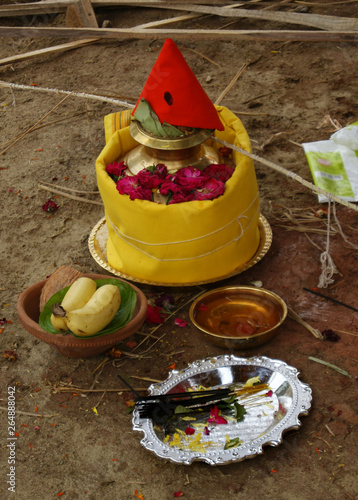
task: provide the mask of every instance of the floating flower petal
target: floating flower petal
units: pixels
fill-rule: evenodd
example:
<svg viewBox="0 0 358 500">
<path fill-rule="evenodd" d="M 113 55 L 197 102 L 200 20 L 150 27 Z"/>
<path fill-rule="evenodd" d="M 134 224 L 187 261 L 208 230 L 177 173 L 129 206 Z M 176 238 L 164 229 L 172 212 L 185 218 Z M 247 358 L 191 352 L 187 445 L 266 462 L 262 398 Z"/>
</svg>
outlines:
<svg viewBox="0 0 358 500">
<path fill-rule="evenodd" d="M 187 321 L 185 320 L 181 320 L 183 319 L 176 318 L 174 322 L 177 326 L 182 327 L 186 327 L 187 325 Z"/>
</svg>

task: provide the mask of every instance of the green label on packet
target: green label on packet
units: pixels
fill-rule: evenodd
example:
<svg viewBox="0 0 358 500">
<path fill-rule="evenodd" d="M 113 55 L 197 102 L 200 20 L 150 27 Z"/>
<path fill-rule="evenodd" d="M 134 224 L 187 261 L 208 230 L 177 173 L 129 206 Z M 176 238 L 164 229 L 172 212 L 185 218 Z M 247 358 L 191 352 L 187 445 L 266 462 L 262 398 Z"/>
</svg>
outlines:
<svg viewBox="0 0 358 500">
<path fill-rule="evenodd" d="M 354 197 L 354 193 L 343 163 L 342 157 L 340 152 L 307 152 L 306 154 L 308 162 L 314 181 L 317 186 L 325 191 L 341 197 Z"/>
</svg>

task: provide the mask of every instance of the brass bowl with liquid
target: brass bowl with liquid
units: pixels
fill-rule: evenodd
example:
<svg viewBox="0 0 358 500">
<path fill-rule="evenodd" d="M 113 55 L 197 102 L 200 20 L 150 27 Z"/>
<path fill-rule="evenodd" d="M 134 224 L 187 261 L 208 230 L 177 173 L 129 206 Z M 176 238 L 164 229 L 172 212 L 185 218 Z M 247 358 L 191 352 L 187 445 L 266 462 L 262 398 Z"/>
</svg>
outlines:
<svg viewBox="0 0 358 500">
<path fill-rule="evenodd" d="M 268 290 L 251 286 L 227 286 L 209 291 L 198 297 L 192 304 L 189 311 L 190 319 L 196 328 L 217 346 L 232 349 L 246 349 L 259 346 L 267 342 L 276 334 L 278 329 L 287 316 L 287 307 L 284 301 L 276 294 Z"/>
</svg>

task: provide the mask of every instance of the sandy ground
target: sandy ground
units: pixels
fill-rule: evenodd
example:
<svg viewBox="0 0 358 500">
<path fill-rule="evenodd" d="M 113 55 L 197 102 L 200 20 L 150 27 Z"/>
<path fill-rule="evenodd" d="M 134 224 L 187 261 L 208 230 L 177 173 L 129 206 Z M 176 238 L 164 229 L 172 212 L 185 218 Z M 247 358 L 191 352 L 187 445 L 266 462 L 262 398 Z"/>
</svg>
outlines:
<svg viewBox="0 0 358 500">
<path fill-rule="evenodd" d="M 181 490 L 185 499 L 243 498 L 248 499 L 352 499 L 358 497 L 356 471 L 358 410 L 357 401 L 358 354 L 357 349 L 358 322 L 356 312 L 315 296 L 302 289 L 316 287 L 321 272 L 320 255 L 326 244 L 325 222 L 314 215 L 320 207 L 314 194 L 296 182 L 256 163 L 262 211 L 273 229 L 273 242 L 262 262 L 225 283 L 243 284 L 260 279 L 264 287 L 277 293 L 314 328 L 338 332 L 338 342 L 320 341 L 298 323 L 288 318 L 273 341 L 250 351 L 235 351 L 240 356 L 263 355 L 284 361 L 300 370 L 302 380 L 312 386 L 313 402 L 309 416 L 301 417 L 302 427 L 285 435 L 281 446 L 265 448 L 264 453 L 254 459 L 215 468 L 198 462 L 186 467 L 161 460 L 140 444 L 141 435 L 133 430 L 125 401 L 132 398 L 117 378 L 117 373 L 128 375 L 135 388 L 146 388 L 152 380 L 165 380 L 174 364 L 178 370 L 197 359 L 227 352 L 204 341 L 190 323 L 184 329 L 174 325 L 174 317 L 188 320 L 190 300 L 202 289 L 223 285 L 222 281 L 208 287 L 161 288 L 139 285 L 146 295 L 169 293 L 175 300 L 177 313 L 153 333 L 160 341 L 144 336 L 152 331 L 148 325 L 117 348 L 128 353 L 115 360 L 103 355 L 88 359 L 65 358 L 22 328 L 15 309 L 18 295 L 30 285 L 45 278 L 61 265 L 69 265 L 83 272 L 103 272 L 88 251 L 88 238 L 94 225 L 103 217 L 103 207 L 51 193 L 37 187 L 40 182 L 87 192 L 85 198 L 100 201 L 99 195 L 87 193 L 97 190 L 94 163 L 104 144 L 103 116 L 120 109 L 112 104 L 70 96 L 40 124 L 46 125 L 27 134 L 0 156 L 1 194 L 1 350 L 1 498 L 33 499 L 120 499 L 168 500 Z M 301 143 L 327 139 L 335 129 L 328 117 L 344 126 L 358 119 L 357 79 L 357 45 L 348 43 L 258 43 L 193 41 L 177 42 L 186 59 L 211 99 L 215 101 L 245 62 L 252 61 L 221 103 L 239 114 L 248 132 L 256 153 L 312 181 Z M 135 102 L 162 46 L 163 40 L 107 40 L 76 50 L 0 67 L 0 80 L 33 86 L 33 90 L 0 89 L 1 151 L 41 119 L 64 97 L 55 93 L 36 92 L 36 86 L 80 92 L 104 94 Z M 357 279 L 357 252 L 337 233 L 330 239 L 330 253 L 339 271 L 333 284 L 322 293 L 357 308 L 356 287 Z M 16 388 L 16 493 L 8 492 L 9 455 L 6 411 L 8 387 Z M 110 12 L 112 26 L 127 27 L 175 14 L 143 9 L 119 9 Z M 0 58 L 61 43 L 56 39 L 1 38 Z M 357 245 L 357 214 L 337 205 L 338 218 L 349 240 Z M 356 3 L 327 6 L 310 7 L 308 12 L 357 17 Z M 208 16 L 181 25 L 185 27 L 219 28 L 231 21 Z M 64 15 L 28 19 L 28 23 L 64 25 Z M 350 377 L 307 359 L 311 355 L 346 370 Z M 54 214 L 45 213 L 42 207 L 49 198 L 60 207 Z M 99 392 L 61 392 L 63 386 L 92 389 Z M 262 28 L 254 21 L 241 21 L 232 27 Z M 303 232 L 288 220 L 287 213 L 295 220 L 302 219 Z M 97 13 L 100 26 L 109 15 L 107 10 Z M 15 351 L 16 362 L 3 357 L 4 351 Z M 16 22 L 3 19 L 3 26 Z M 277 26 L 266 22 L 265 29 Z"/>
</svg>

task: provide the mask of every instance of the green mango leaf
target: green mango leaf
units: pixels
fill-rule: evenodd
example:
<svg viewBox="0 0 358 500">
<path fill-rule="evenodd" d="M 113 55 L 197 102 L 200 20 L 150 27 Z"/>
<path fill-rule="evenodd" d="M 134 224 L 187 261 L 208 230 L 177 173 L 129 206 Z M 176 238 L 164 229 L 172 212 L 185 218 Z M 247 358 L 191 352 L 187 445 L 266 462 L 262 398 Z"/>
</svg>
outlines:
<svg viewBox="0 0 358 500">
<path fill-rule="evenodd" d="M 229 405 L 233 403 L 234 403 L 234 400 L 235 402 L 237 396 L 234 393 L 233 395 L 223 401 Z"/>
<path fill-rule="evenodd" d="M 182 405 L 177 405 L 175 408 L 174 413 L 177 414 L 181 414 L 190 413 L 192 410 L 189 408 L 185 407 Z"/>
<path fill-rule="evenodd" d="M 234 416 L 237 421 L 241 421 L 246 413 L 246 412 L 245 408 L 236 401 L 234 403 Z"/>
<path fill-rule="evenodd" d="M 242 443 L 239 438 L 234 438 L 227 442 L 224 447 L 224 450 L 228 450 L 229 449 L 234 448 L 241 445 Z"/>
<path fill-rule="evenodd" d="M 43 310 L 40 315 L 39 322 L 40 327 L 47 332 L 52 334 L 63 335 L 70 332 L 74 337 L 83 339 L 96 337 L 112 333 L 124 327 L 132 318 L 137 300 L 136 292 L 130 285 L 117 279 L 110 278 L 108 279 L 93 280 L 96 282 L 98 288 L 106 284 L 112 284 L 118 287 L 121 295 L 121 302 L 120 307 L 111 323 L 104 329 L 94 335 L 83 337 L 78 336 L 69 331 L 67 332 L 61 332 L 53 327 L 50 319 L 52 312 L 52 304 L 61 303 L 69 288 L 69 287 L 64 288 L 52 296 L 45 305 Z"/>
<path fill-rule="evenodd" d="M 133 117 L 136 120 L 141 123 L 142 127 L 148 132 L 158 137 L 179 137 L 183 135 L 181 131 L 175 127 L 169 124 L 165 123 L 161 124 L 160 120 L 149 104 L 146 100 L 142 98 L 139 102 Z"/>
</svg>

